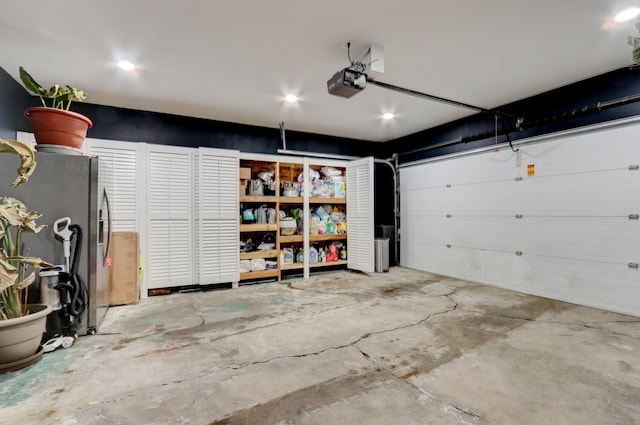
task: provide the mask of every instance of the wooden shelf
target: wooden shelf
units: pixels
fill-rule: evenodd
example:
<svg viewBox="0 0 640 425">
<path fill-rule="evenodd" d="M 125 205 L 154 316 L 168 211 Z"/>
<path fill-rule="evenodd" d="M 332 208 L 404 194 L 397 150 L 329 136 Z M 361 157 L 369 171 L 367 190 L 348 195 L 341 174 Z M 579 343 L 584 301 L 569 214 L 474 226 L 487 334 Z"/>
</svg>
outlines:
<svg viewBox="0 0 640 425">
<path fill-rule="evenodd" d="M 263 251 L 241 252 L 240 255 L 240 260 L 247 260 L 261 258 L 277 258 L 278 254 L 277 250 L 272 250 L 268 251 Z"/>
<path fill-rule="evenodd" d="M 346 204 L 346 198 L 309 198 L 309 203 L 312 204 Z"/>
<path fill-rule="evenodd" d="M 240 232 L 266 231 L 277 231 L 278 229 L 278 224 L 274 223 L 272 224 L 241 224 L 240 227 Z"/>
<path fill-rule="evenodd" d="M 241 273 L 240 274 L 240 280 L 258 279 L 263 278 L 274 277 L 278 277 L 279 275 L 279 271 L 277 270 L 266 270 L 262 271 Z"/>
<path fill-rule="evenodd" d="M 240 202 L 255 203 L 272 203 L 277 202 L 277 197 L 272 195 L 268 196 L 240 196 Z"/>
<path fill-rule="evenodd" d="M 309 238 L 310 242 L 326 241 L 339 240 L 346 240 L 347 238 L 347 234 L 335 234 L 333 235 L 310 235 Z"/>
<path fill-rule="evenodd" d="M 303 204 L 304 197 L 279 197 L 279 199 L 280 203 L 295 204 Z"/>
<path fill-rule="evenodd" d="M 341 266 L 347 264 L 347 260 L 338 260 L 338 261 L 319 263 L 309 265 L 310 268 L 316 268 L 336 266 Z M 289 270 L 300 270 L 304 268 L 303 263 L 294 263 L 290 264 L 281 264 L 280 269 L 284 271 Z"/>
<path fill-rule="evenodd" d="M 290 236 L 280 236 L 279 239 L 281 244 L 284 243 L 290 243 L 303 242 L 303 235 L 294 235 Z"/>
<path fill-rule="evenodd" d="M 347 260 L 339 260 L 337 261 L 312 264 L 309 265 L 310 268 L 328 267 L 333 266 L 347 265 Z"/>
</svg>

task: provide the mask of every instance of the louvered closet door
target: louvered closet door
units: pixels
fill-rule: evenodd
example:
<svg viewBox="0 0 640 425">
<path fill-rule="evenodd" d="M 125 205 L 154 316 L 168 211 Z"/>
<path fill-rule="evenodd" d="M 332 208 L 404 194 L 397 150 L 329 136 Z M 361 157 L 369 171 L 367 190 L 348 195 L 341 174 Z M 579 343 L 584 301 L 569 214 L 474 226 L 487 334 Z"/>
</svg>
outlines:
<svg viewBox="0 0 640 425">
<path fill-rule="evenodd" d="M 198 168 L 199 175 L 198 188 L 199 281 L 201 285 L 225 282 L 237 282 L 239 278 L 239 259 L 238 186 L 238 153 L 234 151 L 229 151 L 200 148 Z"/>
<path fill-rule="evenodd" d="M 194 178 L 191 162 L 194 149 L 147 145 L 147 216 L 148 258 L 146 270 L 148 277 L 147 285 L 149 289 L 176 286 L 192 285 L 194 283 L 193 198 L 192 189 Z"/>
<path fill-rule="evenodd" d="M 369 157 L 355 161 L 351 161 L 347 165 L 347 234 L 348 268 L 368 272 L 374 272 L 374 200 L 373 196 L 374 176 L 373 158 Z"/>
<path fill-rule="evenodd" d="M 140 144 L 129 142 L 116 142 L 108 140 L 92 139 L 87 139 L 86 144 L 90 155 L 99 157 L 99 178 L 101 186 L 107 190 L 112 214 L 113 232 L 138 232 L 137 217 L 139 206 L 137 200 L 137 151 Z"/>
</svg>

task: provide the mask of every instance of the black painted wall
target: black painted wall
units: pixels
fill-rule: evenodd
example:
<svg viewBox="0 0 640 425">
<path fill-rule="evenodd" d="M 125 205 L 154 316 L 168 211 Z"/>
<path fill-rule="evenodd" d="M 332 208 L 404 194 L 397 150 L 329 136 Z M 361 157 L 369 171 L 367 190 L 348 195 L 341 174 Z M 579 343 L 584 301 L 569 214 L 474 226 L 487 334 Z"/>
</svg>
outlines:
<svg viewBox="0 0 640 425">
<path fill-rule="evenodd" d="M 72 109 L 89 117 L 94 123 L 87 136 L 96 138 L 192 147 L 208 147 L 269 154 L 275 154 L 281 145 L 279 128 L 268 128 L 143 111 L 103 106 L 86 103 L 75 103 Z M 513 119 L 505 119 L 504 127 L 509 129 L 509 137 L 514 140 L 636 115 L 640 115 L 640 101 L 598 111 L 582 112 L 596 104 L 640 93 L 640 69 L 622 68 L 617 70 L 500 107 L 495 109 L 524 119 L 524 130 L 515 130 Z M 287 148 L 293 150 L 331 154 L 388 158 L 394 153 L 399 153 L 400 163 L 467 150 L 494 144 L 495 117 L 483 114 L 475 115 L 382 144 L 286 130 Z M 28 120 L 23 115 L 25 108 L 39 104 L 38 99 L 30 95 L 0 67 L 0 137 L 15 138 L 15 130 L 31 132 Z M 376 167 L 376 224 L 393 224 L 393 192 L 391 174 L 385 165 Z M 408 154 L 412 151 L 461 138 L 469 141 L 460 144 Z M 506 137 L 502 135 L 497 138 L 499 143 L 506 141 Z"/>
<path fill-rule="evenodd" d="M 88 117 L 93 121 L 93 127 L 88 130 L 88 137 L 112 140 L 117 140 L 189 147 L 207 147 L 267 154 L 277 154 L 277 149 L 281 147 L 279 128 L 268 128 L 145 111 L 103 106 L 87 103 L 74 102 L 71 109 Z M 321 153 L 360 156 L 376 155 L 383 150 L 383 145 L 379 143 L 285 130 L 287 149 Z M 38 98 L 28 93 L 3 70 L 0 76 L 0 87 L 3 95 L 0 101 L 0 129 L 6 137 L 15 138 L 15 130 L 24 131 L 31 131 L 29 123 L 23 113 L 26 108 L 40 105 Z"/>
<path fill-rule="evenodd" d="M 0 68 L 0 138 L 11 139 L 15 139 L 15 133 L 27 120 L 22 113 L 30 106 L 30 97 L 28 94 L 4 69 Z"/>
<path fill-rule="evenodd" d="M 524 118 L 524 129 L 519 131 L 515 127 L 515 120 L 507 118 L 504 121 L 504 128 L 508 129 L 510 139 L 515 140 L 598 123 L 640 115 L 640 101 L 598 110 L 597 104 L 640 94 L 640 69 L 625 67 L 588 79 L 497 108 L 501 112 Z M 477 114 L 389 142 L 385 146 L 387 156 L 397 152 L 401 163 L 473 149 L 490 145 L 496 142 L 493 134 L 495 127 L 494 115 Z M 465 143 L 411 153 L 410 152 L 450 141 L 454 141 L 460 138 L 473 140 Z M 498 138 L 498 144 L 507 141 L 506 136 L 502 135 Z M 502 130 L 502 123 L 497 127 Z"/>
</svg>

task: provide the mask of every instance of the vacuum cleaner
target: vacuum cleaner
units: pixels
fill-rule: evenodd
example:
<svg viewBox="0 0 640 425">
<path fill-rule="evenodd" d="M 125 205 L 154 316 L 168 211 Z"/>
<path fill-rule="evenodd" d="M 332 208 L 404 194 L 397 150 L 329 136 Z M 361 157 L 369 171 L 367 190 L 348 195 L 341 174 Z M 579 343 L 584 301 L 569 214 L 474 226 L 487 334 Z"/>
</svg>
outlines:
<svg viewBox="0 0 640 425">
<path fill-rule="evenodd" d="M 56 239 L 62 240 L 64 252 L 65 265 L 42 269 L 39 274 L 40 278 L 40 288 L 41 302 L 50 305 L 53 311 L 47 317 L 46 331 L 42 338 L 44 352 L 50 352 L 60 347 L 69 348 L 77 338 L 77 329 L 88 302 L 88 293 L 84 282 L 78 271 L 83 236 L 81 226 L 71 223 L 71 219 L 67 217 L 59 218 L 54 224 L 53 229 Z M 71 248 L 73 240 L 73 251 Z"/>
</svg>

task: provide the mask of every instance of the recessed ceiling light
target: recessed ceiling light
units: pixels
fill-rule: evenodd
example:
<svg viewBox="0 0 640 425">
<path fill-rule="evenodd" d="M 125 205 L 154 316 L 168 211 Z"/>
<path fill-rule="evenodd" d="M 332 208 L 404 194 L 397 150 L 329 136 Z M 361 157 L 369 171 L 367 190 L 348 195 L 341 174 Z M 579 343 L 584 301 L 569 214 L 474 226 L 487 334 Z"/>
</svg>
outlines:
<svg viewBox="0 0 640 425">
<path fill-rule="evenodd" d="M 394 118 L 396 116 L 392 113 L 388 112 L 389 113 L 384 113 L 382 117 L 386 120 L 390 120 Z"/>
<path fill-rule="evenodd" d="M 125 71 L 127 71 L 129 72 L 134 70 L 135 69 L 135 65 L 131 62 L 124 60 L 122 60 L 117 63 L 117 64 L 119 68 Z"/>
<path fill-rule="evenodd" d="M 617 14 L 615 15 L 614 20 L 616 22 L 623 22 L 631 20 L 639 16 L 640 14 L 640 8 L 636 7 L 632 7 L 623 10 Z"/>
<path fill-rule="evenodd" d="M 298 101 L 298 97 L 297 96 L 293 94 L 290 94 L 285 96 L 285 101 L 289 103 L 293 103 Z"/>
</svg>

